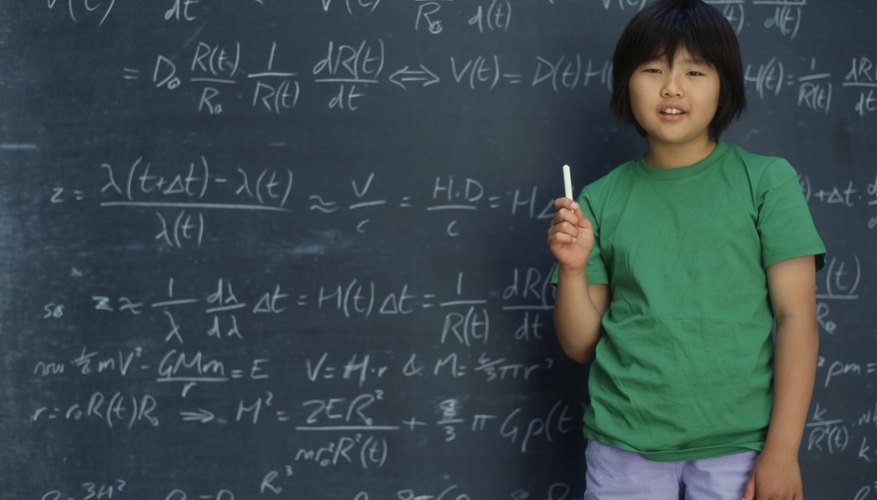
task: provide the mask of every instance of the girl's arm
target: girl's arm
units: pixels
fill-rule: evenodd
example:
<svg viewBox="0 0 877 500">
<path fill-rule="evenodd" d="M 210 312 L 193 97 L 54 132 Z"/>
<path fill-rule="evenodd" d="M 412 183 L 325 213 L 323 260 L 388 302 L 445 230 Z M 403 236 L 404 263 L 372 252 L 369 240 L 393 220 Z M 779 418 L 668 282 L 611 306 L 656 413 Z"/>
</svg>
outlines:
<svg viewBox="0 0 877 500">
<path fill-rule="evenodd" d="M 554 313 L 554 326 L 560 345 L 567 356 L 580 363 L 589 362 L 593 357 L 596 344 L 600 334 L 602 317 L 608 307 L 610 294 L 608 286 L 600 284 L 588 285 L 586 273 L 587 261 L 594 244 L 593 226 L 576 203 L 566 198 L 560 198 L 555 201 L 557 212 L 548 230 L 548 245 L 558 262 L 558 280 Z"/>
<path fill-rule="evenodd" d="M 775 499 L 804 499 L 798 456 L 814 385 L 818 350 L 818 330 L 815 299 L 815 262 L 813 256 L 805 256 L 778 263 L 767 269 L 770 298 L 777 324 L 777 334 L 774 363 L 773 406 L 766 442 L 763 450 L 757 459 L 745 491 L 744 499 L 770 500 Z"/>
<path fill-rule="evenodd" d="M 561 276 L 558 282 L 554 313 L 554 327 L 562 349 L 567 356 L 579 363 L 586 363 L 593 359 L 596 345 L 600 335 L 602 318 L 609 305 L 609 295 L 608 286 L 600 284 L 586 285 L 585 277 L 566 277 Z"/>
</svg>

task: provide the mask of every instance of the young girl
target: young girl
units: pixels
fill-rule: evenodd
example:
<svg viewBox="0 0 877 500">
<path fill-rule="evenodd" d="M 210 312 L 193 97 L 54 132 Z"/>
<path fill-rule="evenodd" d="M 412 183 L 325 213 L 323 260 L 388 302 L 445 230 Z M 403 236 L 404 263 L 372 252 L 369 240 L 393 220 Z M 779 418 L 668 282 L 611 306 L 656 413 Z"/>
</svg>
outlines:
<svg viewBox="0 0 877 500">
<path fill-rule="evenodd" d="M 584 188 L 577 202 L 562 197 L 554 202 L 557 210 L 548 232 L 548 246 L 557 260 L 555 329 L 564 353 L 580 363 L 590 362 L 589 401 L 584 418 L 587 472 L 586 499 L 655 500 L 699 499 L 803 499 L 802 482 L 797 457 L 814 382 L 818 342 L 815 308 L 815 272 L 823 266 L 825 250 L 813 224 L 794 169 L 783 159 L 759 156 L 717 140 L 720 134 L 745 108 L 743 73 L 736 36 L 720 12 L 698 0 L 661 0 L 636 14 L 622 33 L 614 55 L 612 110 L 646 137 L 647 152 Z M 770 333 L 774 319 L 777 327 L 775 343 Z"/>
</svg>

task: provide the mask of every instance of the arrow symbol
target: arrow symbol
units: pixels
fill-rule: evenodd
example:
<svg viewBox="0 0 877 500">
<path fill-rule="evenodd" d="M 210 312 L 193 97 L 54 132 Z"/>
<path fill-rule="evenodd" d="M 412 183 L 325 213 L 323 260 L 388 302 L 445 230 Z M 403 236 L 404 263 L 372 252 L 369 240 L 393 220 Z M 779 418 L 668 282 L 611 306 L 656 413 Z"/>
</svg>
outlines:
<svg viewBox="0 0 877 500">
<path fill-rule="evenodd" d="M 185 421 L 198 421 L 202 423 L 208 423 L 214 419 L 214 414 L 206 410 L 199 408 L 198 411 L 190 412 L 180 412 L 181 417 Z"/>
<path fill-rule="evenodd" d="M 439 82 L 440 78 L 436 74 L 432 72 L 422 64 L 420 64 L 421 70 L 412 70 L 407 66 L 397 71 L 390 76 L 389 80 L 403 89 L 407 89 L 405 83 L 416 82 L 425 82 L 421 85 L 424 87 Z"/>
</svg>

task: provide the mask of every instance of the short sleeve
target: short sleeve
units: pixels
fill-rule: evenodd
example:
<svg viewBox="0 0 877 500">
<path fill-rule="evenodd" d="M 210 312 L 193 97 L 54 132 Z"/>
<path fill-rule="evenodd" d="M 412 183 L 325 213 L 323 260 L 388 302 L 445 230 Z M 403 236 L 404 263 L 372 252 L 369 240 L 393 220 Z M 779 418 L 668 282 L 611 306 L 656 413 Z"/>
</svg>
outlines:
<svg viewBox="0 0 877 500">
<path fill-rule="evenodd" d="M 757 198 L 758 204 L 757 227 L 760 236 L 762 253 L 762 265 L 765 269 L 773 264 L 801 256 L 815 255 L 817 270 L 821 269 L 825 262 L 825 247 L 815 227 L 794 168 L 785 160 L 779 159 L 768 166 L 758 187 Z"/>
<path fill-rule="evenodd" d="M 593 226 L 595 243 L 590 255 L 586 270 L 588 284 L 609 284 L 607 268 L 604 261 L 600 243 L 600 233 L 599 218 L 595 216 L 595 212 L 592 201 L 586 187 L 582 191 L 577 201 L 583 213 L 591 222 Z M 556 285 L 558 281 L 558 266 L 555 265 L 551 281 L 552 284 Z"/>
</svg>

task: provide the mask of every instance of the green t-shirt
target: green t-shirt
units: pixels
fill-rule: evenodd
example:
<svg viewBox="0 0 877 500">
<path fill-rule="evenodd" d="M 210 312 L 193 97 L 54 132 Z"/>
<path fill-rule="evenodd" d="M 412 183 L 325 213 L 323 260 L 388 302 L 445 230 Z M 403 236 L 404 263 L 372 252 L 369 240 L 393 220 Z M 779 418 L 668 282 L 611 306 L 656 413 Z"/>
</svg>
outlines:
<svg viewBox="0 0 877 500">
<path fill-rule="evenodd" d="M 794 169 L 785 160 L 751 154 L 736 146 L 720 143 L 706 159 L 690 167 L 668 170 L 650 168 L 642 159 L 625 163 L 585 188 L 577 201 L 593 224 L 596 242 L 586 269 L 589 284 L 608 283 L 612 296 L 589 375 L 590 402 L 583 417 L 586 437 L 640 454 L 646 458 L 660 461 L 702 459 L 763 447 L 771 411 L 773 366 L 772 318 L 765 269 L 772 264 L 800 256 L 817 255 L 817 267 L 823 266 L 825 249 L 813 223 Z"/>
</svg>

